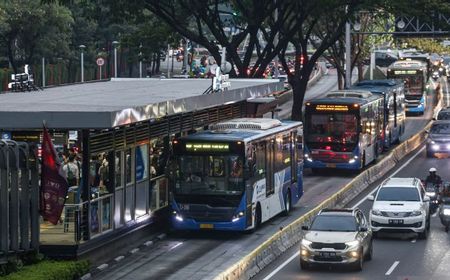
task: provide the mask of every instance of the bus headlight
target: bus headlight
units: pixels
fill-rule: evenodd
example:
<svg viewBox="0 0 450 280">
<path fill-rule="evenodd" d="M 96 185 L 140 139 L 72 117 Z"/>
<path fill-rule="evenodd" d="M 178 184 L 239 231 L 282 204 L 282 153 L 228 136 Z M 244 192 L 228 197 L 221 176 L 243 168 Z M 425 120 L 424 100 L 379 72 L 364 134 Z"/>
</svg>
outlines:
<svg viewBox="0 0 450 280">
<path fill-rule="evenodd" d="M 311 162 L 314 161 L 310 158 L 309 154 L 305 153 L 304 156 L 307 161 Z"/>
<path fill-rule="evenodd" d="M 242 212 L 238 212 L 240 213 L 234 215 L 232 218 L 232 222 L 237 222 L 240 218 L 244 216 L 244 212 L 240 211 Z"/>
<path fill-rule="evenodd" d="M 184 219 L 183 218 L 180 214 L 177 213 L 177 211 L 173 211 L 173 215 L 174 215 L 176 220 L 180 222 L 183 222 Z"/>
<path fill-rule="evenodd" d="M 355 163 L 358 158 L 358 156 L 355 156 L 351 159 L 350 159 L 348 163 L 351 164 Z"/>
</svg>

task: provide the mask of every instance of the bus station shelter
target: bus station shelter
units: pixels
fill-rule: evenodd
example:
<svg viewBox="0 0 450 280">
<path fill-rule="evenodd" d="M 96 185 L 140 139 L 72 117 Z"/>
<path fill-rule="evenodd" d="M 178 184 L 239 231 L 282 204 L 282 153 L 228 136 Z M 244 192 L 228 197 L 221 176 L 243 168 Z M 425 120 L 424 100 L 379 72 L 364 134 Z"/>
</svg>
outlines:
<svg viewBox="0 0 450 280">
<path fill-rule="evenodd" d="M 179 136 L 204 128 L 209 124 L 233 118 L 258 115 L 277 102 L 271 99 L 262 102 L 261 98 L 283 90 L 283 83 L 277 80 L 241 79 L 230 80 L 231 88 L 222 92 L 203 94 L 211 84 L 211 80 L 203 79 L 126 79 L 118 78 L 110 81 L 79 84 L 49 88 L 36 92 L 5 93 L 0 95 L 0 132 L 3 138 L 28 142 L 39 150 L 44 122 L 51 133 L 55 146 L 61 157 L 68 153 L 76 153 L 80 168 L 79 184 L 70 187 L 60 222 L 56 226 L 40 220 L 40 247 L 42 252 L 59 257 L 76 257 L 104 245 L 138 228 L 149 226 L 169 212 L 170 191 L 165 173 L 173 137 Z"/>
</svg>

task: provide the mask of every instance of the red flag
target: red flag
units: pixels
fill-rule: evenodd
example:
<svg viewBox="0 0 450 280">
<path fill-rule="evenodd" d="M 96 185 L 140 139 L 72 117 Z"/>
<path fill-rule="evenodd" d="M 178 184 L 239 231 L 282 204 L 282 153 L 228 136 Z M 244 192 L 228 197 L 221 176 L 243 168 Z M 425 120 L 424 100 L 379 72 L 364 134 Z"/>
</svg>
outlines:
<svg viewBox="0 0 450 280">
<path fill-rule="evenodd" d="M 58 223 L 64 206 L 68 190 L 68 183 L 63 173 L 61 164 L 58 158 L 50 136 L 46 127 L 44 127 L 42 146 L 41 178 L 40 201 L 40 212 L 44 220 L 48 221 L 55 225 Z"/>
</svg>

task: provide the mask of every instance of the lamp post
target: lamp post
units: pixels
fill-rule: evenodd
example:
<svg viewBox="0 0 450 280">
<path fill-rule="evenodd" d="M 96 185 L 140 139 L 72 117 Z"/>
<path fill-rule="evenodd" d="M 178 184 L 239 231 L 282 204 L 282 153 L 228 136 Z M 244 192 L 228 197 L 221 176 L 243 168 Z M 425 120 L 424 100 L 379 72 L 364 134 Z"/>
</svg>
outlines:
<svg viewBox="0 0 450 280">
<path fill-rule="evenodd" d="M 86 46 L 82 44 L 82 45 L 79 46 L 79 47 L 81 51 L 80 57 L 81 65 L 81 83 L 84 83 L 84 50 L 86 47 Z"/>
<path fill-rule="evenodd" d="M 114 48 L 114 77 L 117 78 L 117 47 L 119 44 L 119 42 L 117 41 L 113 41 L 112 44 Z"/>
<path fill-rule="evenodd" d="M 46 86 L 46 82 L 45 67 L 45 57 L 42 57 L 42 87 L 44 88 Z"/>
<path fill-rule="evenodd" d="M 139 55 L 139 78 L 142 78 L 142 44 L 140 44 L 139 49 L 140 50 Z"/>
</svg>

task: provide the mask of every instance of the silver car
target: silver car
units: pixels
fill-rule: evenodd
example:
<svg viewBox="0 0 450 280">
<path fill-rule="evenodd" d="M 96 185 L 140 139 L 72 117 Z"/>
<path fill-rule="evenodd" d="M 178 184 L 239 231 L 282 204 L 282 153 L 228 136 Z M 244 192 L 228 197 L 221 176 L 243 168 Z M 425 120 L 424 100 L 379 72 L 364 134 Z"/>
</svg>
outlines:
<svg viewBox="0 0 450 280">
<path fill-rule="evenodd" d="M 434 121 L 429 131 L 427 130 L 428 136 L 426 147 L 427 151 L 427 157 L 433 157 L 437 153 L 445 153 L 450 154 L 450 120 L 438 120 Z"/>
<path fill-rule="evenodd" d="M 357 209 L 324 209 L 315 217 L 310 227 L 304 225 L 302 228 L 305 233 L 300 245 L 300 265 L 302 269 L 307 269 L 313 264 L 343 264 L 352 266 L 356 270 L 362 270 L 364 260 L 368 260 L 372 259 L 373 250 L 372 239 L 372 232 L 366 219 L 362 211 Z"/>
</svg>

